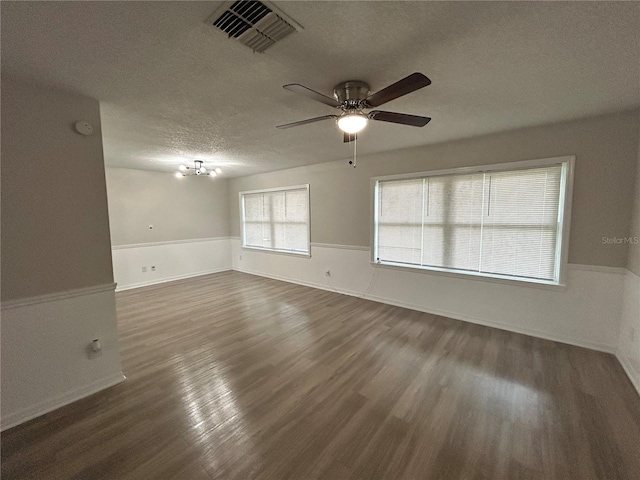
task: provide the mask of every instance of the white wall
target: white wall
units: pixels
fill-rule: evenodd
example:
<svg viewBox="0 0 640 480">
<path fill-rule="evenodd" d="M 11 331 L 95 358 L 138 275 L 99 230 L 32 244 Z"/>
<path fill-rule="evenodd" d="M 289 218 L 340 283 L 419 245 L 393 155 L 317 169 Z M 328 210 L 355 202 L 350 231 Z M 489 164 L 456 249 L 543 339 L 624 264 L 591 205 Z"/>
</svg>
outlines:
<svg viewBox="0 0 640 480">
<path fill-rule="evenodd" d="M 1 255 L 2 259 L 1 392 L 1 428 L 5 429 L 123 380 L 118 342 L 102 147 L 99 104 L 95 99 L 2 77 L 2 230 Z M 74 125 L 79 119 L 93 123 L 94 135 L 84 137 L 75 132 Z M 101 339 L 103 350 L 99 355 L 90 355 L 88 349 L 92 339 Z"/>
<path fill-rule="evenodd" d="M 231 269 L 229 230 L 229 213 L 227 180 L 221 177 L 199 176 L 176 177 L 170 173 L 118 168 L 106 168 L 106 174 L 114 276 L 118 291 L 183 278 Z"/>
<path fill-rule="evenodd" d="M 222 238 L 196 239 L 177 241 L 114 246 L 112 251 L 114 272 L 118 291 L 195 276 L 219 272 L 231 269 L 231 239 L 227 237 Z M 144 265 L 146 272 L 141 271 Z"/>
<path fill-rule="evenodd" d="M 2 342 L 1 359 L 2 381 L 2 410 L 1 429 L 4 430 L 125 380 L 120 365 L 120 351 L 116 323 L 114 284 L 74 290 L 16 301 L 2 302 Z M 91 351 L 89 345 L 92 339 L 101 339 L 102 350 L 97 354 Z"/>
</svg>

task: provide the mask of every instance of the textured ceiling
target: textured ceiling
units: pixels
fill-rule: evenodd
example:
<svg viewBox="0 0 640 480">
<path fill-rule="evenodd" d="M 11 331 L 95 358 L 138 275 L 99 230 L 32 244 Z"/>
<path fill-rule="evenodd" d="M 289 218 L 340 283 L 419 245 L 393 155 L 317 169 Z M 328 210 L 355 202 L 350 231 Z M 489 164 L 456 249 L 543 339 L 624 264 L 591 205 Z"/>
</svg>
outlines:
<svg viewBox="0 0 640 480">
<path fill-rule="evenodd" d="M 258 55 L 203 22 L 217 6 L 211 2 L 2 2 L 2 72 L 84 93 L 101 101 L 106 165 L 170 171 L 185 160 L 202 159 L 221 166 L 229 177 L 347 158 L 353 146 L 343 143 L 334 122 L 329 121 L 278 131 L 275 125 L 332 113 L 333 109 L 281 89 L 284 83 L 301 83 L 330 96 L 334 85 L 349 78 L 367 81 L 374 92 L 417 70 L 432 78 L 432 85 L 383 106 L 387 110 L 431 116 L 434 120 L 423 129 L 372 121 L 357 141 L 359 154 L 384 151 L 604 113 L 640 106 L 640 3 L 524 2 L 282 2 L 276 4 L 305 28 Z"/>
</svg>

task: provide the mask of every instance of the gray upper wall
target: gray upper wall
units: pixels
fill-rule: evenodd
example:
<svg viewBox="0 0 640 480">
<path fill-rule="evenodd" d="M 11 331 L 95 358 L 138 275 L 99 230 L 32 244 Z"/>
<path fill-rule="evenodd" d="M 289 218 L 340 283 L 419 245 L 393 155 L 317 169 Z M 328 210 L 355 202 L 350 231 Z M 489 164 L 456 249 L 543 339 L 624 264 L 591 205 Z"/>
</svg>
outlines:
<svg viewBox="0 0 640 480">
<path fill-rule="evenodd" d="M 167 241 L 171 241 L 229 236 L 229 214 L 227 180 L 219 177 L 195 176 L 176 178 L 174 174 L 121 168 L 107 168 L 106 173 L 111 239 L 114 246 Z M 149 225 L 153 225 L 153 230 L 149 230 Z"/>
<path fill-rule="evenodd" d="M 576 155 L 576 163 L 569 257 L 571 263 L 620 267 L 627 266 L 628 249 L 626 244 L 615 245 L 603 243 L 603 237 L 626 237 L 630 231 L 634 181 L 638 151 L 640 112 L 631 111 L 592 118 L 506 132 L 457 141 L 359 157 L 356 169 L 349 167 L 346 161 L 327 163 L 232 179 L 229 184 L 231 236 L 240 236 L 238 192 L 242 191 L 309 183 L 311 199 L 311 241 L 317 243 L 368 246 L 370 242 L 370 178 L 377 176 L 572 155 Z M 408 128 L 389 124 L 388 128 Z"/>
<path fill-rule="evenodd" d="M 2 76 L 1 211 L 1 264 L 2 274 L 1 297 L 3 301 L 61 292 L 78 288 L 101 285 L 113 282 L 99 105 L 94 99 L 34 85 Z M 75 132 L 74 125 L 77 120 L 87 120 L 94 128 L 92 136 L 82 136 Z"/>
</svg>

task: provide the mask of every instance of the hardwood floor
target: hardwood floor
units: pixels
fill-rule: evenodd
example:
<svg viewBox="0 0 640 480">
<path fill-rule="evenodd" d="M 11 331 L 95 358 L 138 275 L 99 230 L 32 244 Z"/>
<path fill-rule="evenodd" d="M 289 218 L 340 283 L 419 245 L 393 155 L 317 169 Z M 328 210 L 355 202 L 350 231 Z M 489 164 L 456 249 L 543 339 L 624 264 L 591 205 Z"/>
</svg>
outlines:
<svg viewBox="0 0 640 480">
<path fill-rule="evenodd" d="M 117 294 L 120 338 L 126 382 L 2 433 L 2 478 L 59 479 L 493 479 L 640 479 L 640 399 L 618 363 L 611 355 L 337 294 L 234 272 L 226 272 Z"/>
</svg>

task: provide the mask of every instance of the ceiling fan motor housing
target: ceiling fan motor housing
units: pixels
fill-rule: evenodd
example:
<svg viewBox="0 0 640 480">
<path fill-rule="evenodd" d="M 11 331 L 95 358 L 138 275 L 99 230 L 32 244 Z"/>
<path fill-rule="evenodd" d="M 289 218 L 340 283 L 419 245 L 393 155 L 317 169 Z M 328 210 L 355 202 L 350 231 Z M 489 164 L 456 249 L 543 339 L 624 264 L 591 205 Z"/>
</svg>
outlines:
<svg viewBox="0 0 640 480">
<path fill-rule="evenodd" d="M 334 87 L 334 96 L 338 102 L 349 107 L 356 107 L 369 96 L 370 90 L 369 85 L 363 81 L 351 80 L 339 84 Z"/>
</svg>

